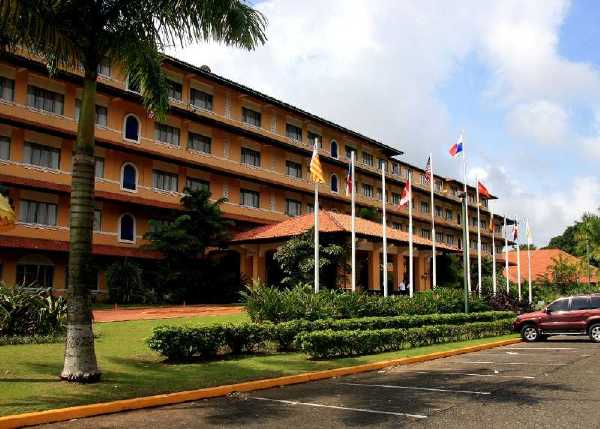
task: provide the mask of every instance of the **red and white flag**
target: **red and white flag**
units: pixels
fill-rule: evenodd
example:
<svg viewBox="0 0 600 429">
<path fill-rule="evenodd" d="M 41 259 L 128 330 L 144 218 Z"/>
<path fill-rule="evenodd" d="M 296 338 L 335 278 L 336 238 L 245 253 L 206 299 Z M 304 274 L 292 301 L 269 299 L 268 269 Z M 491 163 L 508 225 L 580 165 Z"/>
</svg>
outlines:
<svg viewBox="0 0 600 429">
<path fill-rule="evenodd" d="M 346 177 L 346 195 L 351 195 L 352 193 L 352 181 L 353 183 L 352 176 L 352 170 L 351 165 L 348 169 Z"/>
<path fill-rule="evenodd" d="M 516 220 L 513 226 L 513 241 L 517 241 L 519 234 L 519 226 Z"/>
<path fill-rule="evenodd" d="M 407 207 L 409 203 L 411 196 L 412 192 L 411 187 L 411 182 L 409 178 L 401 194 L 399 203 L 399 207 L 402 208 Z"/>
<path fill-rule="evenodd" d="M 426 183 L 430 183 L 432 179 L 432 171 L 431 160 L 431 156 L 429 156 L 425 167 L 425 171 L 424 178 L 426 182 Z"/>
<path fill-rule="evenodd" d="M 481 181 L 479 181 L 477 182 L 478 186 L 478 190 L 480 198 L 488 199 L 492 199 L 492 195 L 491 194 Z"/>
</svg>

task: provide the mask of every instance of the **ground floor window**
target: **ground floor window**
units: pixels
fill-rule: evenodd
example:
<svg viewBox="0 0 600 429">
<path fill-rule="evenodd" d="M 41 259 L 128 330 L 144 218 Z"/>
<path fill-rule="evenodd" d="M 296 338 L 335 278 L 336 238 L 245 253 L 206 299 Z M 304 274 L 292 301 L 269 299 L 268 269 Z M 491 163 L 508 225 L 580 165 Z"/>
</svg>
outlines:
<svg viewBox="0 0 600 429">
<path fill-rule="evenodd" d="M 17 264 L 16 269 L 16 284 L 23 287 L 32 287 L 49 288 L 53 287 L 54 266 L 50 265 L 26 264 Z"/>
</svg>

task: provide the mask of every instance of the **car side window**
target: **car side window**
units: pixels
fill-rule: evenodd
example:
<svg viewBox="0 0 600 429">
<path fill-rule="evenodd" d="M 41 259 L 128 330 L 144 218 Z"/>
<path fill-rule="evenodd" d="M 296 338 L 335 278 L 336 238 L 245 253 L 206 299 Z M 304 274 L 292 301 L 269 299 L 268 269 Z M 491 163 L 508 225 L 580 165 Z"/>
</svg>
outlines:
<svg viewBox="0 0 600 429">
<path fill-rule="evenodd" d="M 590 301 L 588 297 L 573 297 L 571 301 L 571 309 L 572 311 L 589 309 L 590 307 Z"/>
<path fill-rule="evenodd" d="M 600 296 L 592 296 L 591 299 L 590 308 L 593 309 L 600 309 Z"/>
<path fill-rule="evenodd" d="M 569 308 L 569 300 L 567 299 L 560 299 L 550 304 L 549 309 L 552 311 L 550 312 L 567 311 Z"/>
</svg>

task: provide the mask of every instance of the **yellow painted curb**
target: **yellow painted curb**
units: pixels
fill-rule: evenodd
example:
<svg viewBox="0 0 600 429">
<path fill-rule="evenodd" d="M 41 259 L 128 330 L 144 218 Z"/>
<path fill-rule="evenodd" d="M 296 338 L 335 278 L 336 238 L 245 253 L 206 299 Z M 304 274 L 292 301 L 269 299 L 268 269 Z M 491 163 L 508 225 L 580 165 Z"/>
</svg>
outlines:
<svg viewBox="0 0 600 429">
<path fill-rule="evenodd" d="M 412 364 L 513 344 L 521 342 L 520 338 L 513 338 L 452 350 L 411 357 L 401 358 L 335 369 L 304 373 L 300 374 L 200 389 L 152 396 L 79 406 L 0 417 L 0 429 L 9 429 L 56 422 L 124 411 L 161 406 L 222 396 L 235 392 L 245 392 L 302 383 L 378 370 L 386 367 Z"/>
</svg>

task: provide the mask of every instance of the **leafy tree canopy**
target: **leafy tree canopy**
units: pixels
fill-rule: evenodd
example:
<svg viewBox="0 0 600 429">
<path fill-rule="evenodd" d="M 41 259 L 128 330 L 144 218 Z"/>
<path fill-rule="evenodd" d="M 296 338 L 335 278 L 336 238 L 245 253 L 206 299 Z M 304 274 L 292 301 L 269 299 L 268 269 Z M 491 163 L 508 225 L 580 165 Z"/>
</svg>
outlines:
<svg viewBox="0 0 600 429">
<path fill-rule="evenodd" d="M 575 256 L 586 258 L 589 254 L 590 263 L 596 266 L 600 266 L 600 216 L 592 213 L 585 213 L 579 221 L 576 221 L 574 225 L 567 227 L 563 234 L 553 237 L 546 248 L 557 248 Z"/>
</svg>

